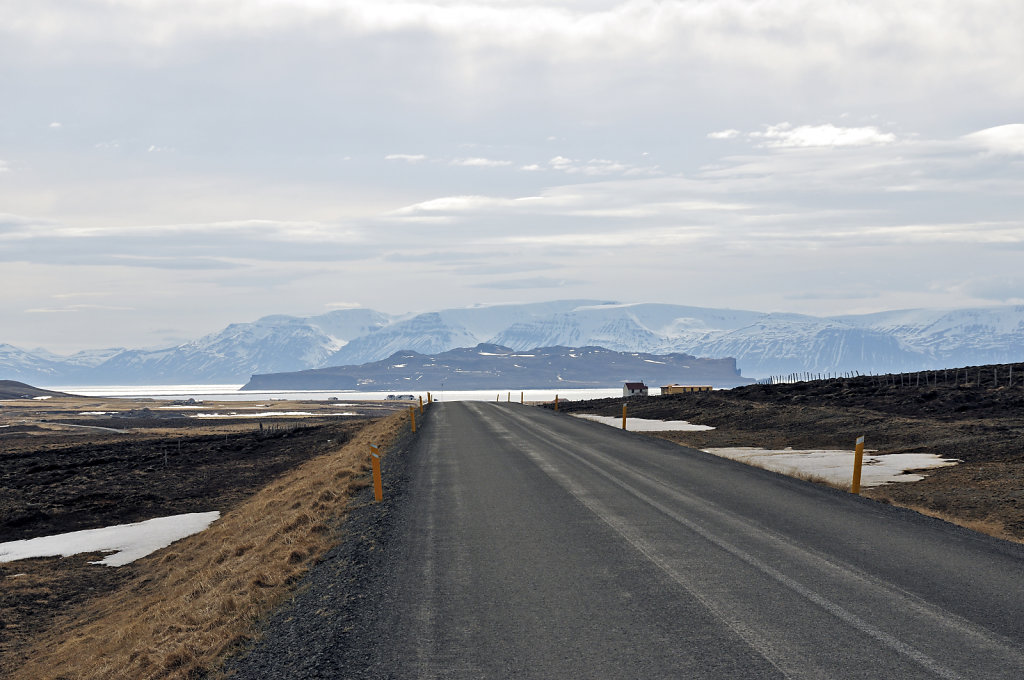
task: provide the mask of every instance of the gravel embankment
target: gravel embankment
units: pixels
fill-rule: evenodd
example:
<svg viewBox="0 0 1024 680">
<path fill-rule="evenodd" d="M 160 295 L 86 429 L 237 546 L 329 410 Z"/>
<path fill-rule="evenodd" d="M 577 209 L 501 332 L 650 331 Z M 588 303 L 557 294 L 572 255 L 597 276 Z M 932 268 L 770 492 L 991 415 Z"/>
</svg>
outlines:
<svg viewBox="0 0 1024 680">
<path fill-rule="evenodd" d="M 401 541 L 395 539 L 412 508 L 406 503 L 411 459 L 410 454 L 415 435 L 408 434 L 383 453 L 382 462 L 384 501 L 375 504 L 372 485 L 361 490 L 352 500 L 348 516 L 339 526 L 341 540 L 297 585 L 294 597 L 274 613 L 267 623 L 261 638 L 227 663 L 226 670 L 240 680 L 264 680 L 268 678 L 286 678 L 298 680 L 329 678 L 388 677 L 387 673 L 372 669 L 374 661 L 364 650 L 371 648 L 370 637 L 379 633 L 380 614 L 388 609 L 387 577 L 390 565 L 402 559 L 393 552 L 402 549 Z M 430 410 L 417 418 L 421 429 L 430 427 Z"/>
</svg>

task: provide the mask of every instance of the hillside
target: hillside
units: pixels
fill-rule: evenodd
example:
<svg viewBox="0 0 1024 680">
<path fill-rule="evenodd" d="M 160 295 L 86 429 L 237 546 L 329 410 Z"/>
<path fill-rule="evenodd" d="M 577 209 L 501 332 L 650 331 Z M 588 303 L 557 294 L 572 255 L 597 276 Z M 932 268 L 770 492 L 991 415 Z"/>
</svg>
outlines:
<svg viewBox="0 0 1024 680">
<path fill-rule="evenodd" d="M 427 390 L 450 389 L 471 390 L 482 389 L 585 388 L 614 386 L 626 381 L 645 380 L 654 385 L 675 382 L 710 384 L 721 387 L 730 387 L 752 382 L 740 376 L 732 359 L 704 359 L 680 353 L 664 355 L 615 352 L 599 347 L 544 347 L 521 352 L 497 345 L 480 344 L 473 348 L 462 348 L 435 354 L 425 354 L 409 351 L 395 353 L 386 360 L 355 366 L 343 366 L 289 373 L 254 375 L 242 390 L 299 389 Z"/>
<path fill-rule="evenodd" d="M 10 380 L 0 380 L 0 399 L 6 400 L 13 399 L 30 399 L 38 397 L 69 396 L 64 393 L 37 388 L 21 382 Z"/>
</svg>

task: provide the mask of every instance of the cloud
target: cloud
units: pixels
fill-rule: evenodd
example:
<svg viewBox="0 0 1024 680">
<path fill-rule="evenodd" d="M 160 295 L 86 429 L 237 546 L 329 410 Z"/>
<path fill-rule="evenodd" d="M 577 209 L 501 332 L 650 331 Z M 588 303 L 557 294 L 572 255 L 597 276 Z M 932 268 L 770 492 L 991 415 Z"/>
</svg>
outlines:
<svg viewBox="0 0 1024 680">
<path fill-rule="evenodd" d="M 1024 304 L 1024 277 L 1017 275 L 995 275 L 974 278 L 959 283 L 951 287 L 951 290 L 976 298 L 1010 304 Z"/>
<path fill-rule="evenodd" d="M 32 308 L 24 310 L 25 313 L 42 314 L 67 313 L 89 312 L 102 311 L 135 311 L 135 307 L 88 304 L 75 304 L 62 307 Z"/>
<path fill-rule="evenodd" d="M 560 288 L 585 283 L 577 280 L 548 277 L 530 277 L 532 278 L 510 279 L 481 283 L 475 286 L 478 288 L 506 290 L 539 289 Z"/>
<path fill-rule="evenodd" d="M 512 161 L 502 160 L 497 160 L 475 157 L 470 158 L 454 159 L 449 163 L 454 166 L 477 167 L 502 167 L 512 165 Z"/>
<path fill-rule="evenodd" d="M 326 308 L 334 310 L 355 309 L 364 307 L 361 303 L 355 302 L 329 302 L 324 305 Z"/>
<path fill-rule="evenodd" d="M 994 154 L 1019 155 L 1024 155 L 1024 124 L 1008 124 L 982 130 L 969 134 L 964 137 L 967 142 L 981 147 Z"/>
<path fill-rule="evenodd" d="M 598 176 L 620 175 L 627 176 L 652 175 L 662 174 L 659 168 L 655 166 L 637 166 L 613 160 L 596 158 L 585 161 L 579 161 L 562 156 L 555 156 L 548 161 L 548 165 L 551 169 L 569 174 L 578 174 L 591 177 Z M 540 169 L 537 165 L 527 169 Z"/>
<path fill-rule="evenodd" d="M 760 141 L 762 146 L 771 148 L 842 147 L 879 145 L 894 143 L 897 139 L 894 134 L 881 132 L 877 127 L 838 127 L 831 124 L 793 126 L 786 122 L 775 125 L 767 125 L 763 131 L 749 133 L 748 137 L 753 140 Z"/>
<path fill-rule="evenodd" d="M 707 133 L 707 137 L 711 139 L 720 139 L 718 140 L 732 139 L 738 137 L 741 133 L 741 131 L 734 129 L 727 129 L 725 130 Z"/>
<path fill-rule="evenodd" d="M 404 161 L 408 163 L 418 163 L 427 159 L 427 155 L 417 154 L 388 154 L 384 158 L 389 161 Z"/>
</svg>

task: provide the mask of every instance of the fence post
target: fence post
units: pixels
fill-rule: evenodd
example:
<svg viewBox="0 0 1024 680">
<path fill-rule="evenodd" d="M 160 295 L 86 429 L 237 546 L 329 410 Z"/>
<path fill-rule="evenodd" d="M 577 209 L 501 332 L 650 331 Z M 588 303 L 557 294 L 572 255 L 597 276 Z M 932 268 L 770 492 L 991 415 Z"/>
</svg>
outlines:
<svg viewBox="0 0 1024 680">
<path fill-rule="evenodd" d="M 382 501 L 383 497 L 382 487 L 381 464 L 378 446 L 370 444 L 371 454 L 371 459 L 375 498 L 376 502 Z"/>
<path fill-rule="evenodd" d="M 627 404 L 623 402 L 622 411 L 622 429 L 625 430 L 627 429 Z"/>
<path fill-rule="evenodd" d="M 851 493 L 855 494 L 859 494 L 861 482 L 861 476 L 865 438 L 864 436 L 860 436 L 856 441 L 855 456 L 852 482 L 851 487 Z"/>
</svg>

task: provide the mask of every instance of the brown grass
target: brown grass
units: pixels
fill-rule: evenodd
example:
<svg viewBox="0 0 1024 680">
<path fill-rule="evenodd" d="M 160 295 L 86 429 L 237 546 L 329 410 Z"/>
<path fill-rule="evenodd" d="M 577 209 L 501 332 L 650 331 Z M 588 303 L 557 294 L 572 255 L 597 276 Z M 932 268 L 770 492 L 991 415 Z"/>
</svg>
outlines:
<svg viewBox="0 0 1024 680">
<path fill-rule="evenodd" d="M 12 675 L 12 680 L 119 678 L 129 679 L 202 677 L 217 671 L 226 655 L 258 634 L 258 619 L 283 600 L 301 575 L 338 540 L 332 527 L 345 514 L 352 490 L 366 486 L 369 443 L 387 445 L 408 428 L 407 415 L 402 412 L 368 425 L 338 452 L 313 459 L 275 481 L 222 517 L 206 531 L 176 543 L 138 562 L 140 575 L 119 590 L 92 601 L 68 615 L 23 652 L 26 662 Z"/>
<path fill-rule="evenodd" d="M 1024 540 L 1008 531 L 1003 521 L 997 518 L 989 517 L 983 519 L 975 518 L 969 518 L 959 515 L 926 507 L 921 505 L 900 502 L 880 493 L 871 495 L 872 500 L 900 507 L 962 527 L 983 534 L 1000 539 L 1023 544 Z"/>
</svg>

